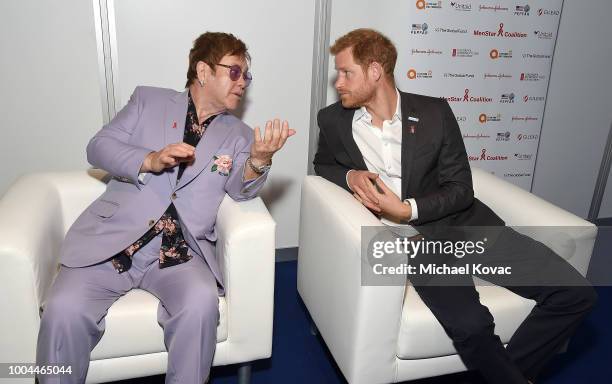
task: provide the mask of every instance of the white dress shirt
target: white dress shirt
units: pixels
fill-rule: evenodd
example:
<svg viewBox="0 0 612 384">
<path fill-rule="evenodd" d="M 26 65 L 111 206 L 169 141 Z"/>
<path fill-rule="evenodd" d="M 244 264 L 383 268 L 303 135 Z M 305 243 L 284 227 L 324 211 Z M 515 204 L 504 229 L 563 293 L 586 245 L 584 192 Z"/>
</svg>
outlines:
<svg viewBox="0 0 612 384">
<path fill-rule="evenodd" d="M 397 103 L 395 112 L 390 120 L 384 120 L 381 129 L 372 124 L 372 117 L 365 107 L 356 110 L 353 117 L 352 130 L 353 137 L 361 153 L 369 171 L 378 174 L 382 181 L 401 199 L 401 154 L 402 132 L 402 121 L 399 92 L 396 88 L 397 98 Z M 412 208 L 412 215 L 409 221 L 418 220 L 418 208 L 414 199 L 410 198 L 406 200 Z M 398 225 L 400 224 L 383 218 L 382 222 L 389 225 Z"/>
</svg>

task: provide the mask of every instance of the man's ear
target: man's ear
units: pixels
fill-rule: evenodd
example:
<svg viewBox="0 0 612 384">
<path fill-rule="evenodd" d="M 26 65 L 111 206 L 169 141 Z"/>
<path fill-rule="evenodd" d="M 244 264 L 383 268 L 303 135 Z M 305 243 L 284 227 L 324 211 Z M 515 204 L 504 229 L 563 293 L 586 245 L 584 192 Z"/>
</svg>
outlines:
<svg viewBox="0 0 612 384">
<path fill-rule="evenodd" d="M 384 70 L 381 64 L 377 62 L 374 61 L 369 65 L 368 70 L 370 77 L 376 81 L 380 80 L 383 76 L 384 74 Z"/>
<path fill-rule="evenodd" d="M 199 79 L 203 79 L 206 82 L 212 75 L 214 78 L 214 70 L 206 63 L 202 61 L 199 61 L 196 65 L 196 73 Z"/>
</svg>

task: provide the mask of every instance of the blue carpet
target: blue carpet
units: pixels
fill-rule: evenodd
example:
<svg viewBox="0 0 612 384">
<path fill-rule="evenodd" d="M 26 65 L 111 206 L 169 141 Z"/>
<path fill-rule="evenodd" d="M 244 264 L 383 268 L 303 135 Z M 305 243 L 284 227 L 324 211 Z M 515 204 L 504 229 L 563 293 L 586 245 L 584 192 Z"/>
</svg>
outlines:
<svg viewBox="0 0 612 384">
<path fill-rule="evenodd" d="M 273 351 L 272 358 L 253 363 L 252 384 L 275 383 L 342 383 L 346 382 L 321 338 L 311 334 L 308 314 L 297 292 L 297 261 L 288 261 L 276 263 Z M 609 323 L 612 318 L 612 287 L 596 287 L 600 297 L 598 304 L 573 337 L 566 353 L 556 356 L 541 377 L 538 383 L 549 384 L 569 384 L 584 383 L 595 384 L 612 382 L 612 328 Z M 445 384 L 466 383 L 483 384 L 484 382 L 477 373 L 466 372 L 410 382 L 412 384 Z M 237 383 L 237 366 L 213 367 L 211 380 L 211 384 L 222 384 Z M 164 382 L 164 375 L 123 381 L 115 384 L 160 384 Z M 595 256 L 604 257 L 603 249 L 612 249 L 612 246 L 602 247 L 600 243 Z"/>
</svg>

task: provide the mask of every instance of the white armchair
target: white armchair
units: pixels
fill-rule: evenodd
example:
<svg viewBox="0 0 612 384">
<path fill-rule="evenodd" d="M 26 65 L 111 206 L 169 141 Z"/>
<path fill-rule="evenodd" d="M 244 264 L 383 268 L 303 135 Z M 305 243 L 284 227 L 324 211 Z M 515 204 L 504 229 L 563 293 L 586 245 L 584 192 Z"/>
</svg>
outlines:
<svg viewBox="0 0 612 384">
<path fill-rule="evenodd" d="M 466 369 L 445 332 L 433 315 L 410 286 L 361 286 L 361 226 L 381 226 L 380 222 L 346 191 L 320 177 L 307 176 L 302 187 L 301 214 L 298 263 L 298 290 L 317 328 L 342 372 L 349 383 L 392 383 L 458 372 Z M 516 229 L 546 244 L 570 262 L 577 270 L 586 275 L 597 231 L 594 225 L 480 169 L 472 169 L 475 196 L 493 209 L 510 226 L 532 226 Z M 489 307 L 495 319 L 496 332 L 505 344 L 534 305 L 533 301 L 520 297 L 502 287 L 478 285 L 482 303 Z M 535 226 L 561 226 L 553 232 L 540 230 Z"/>
<path fill-rule="evenodd" d="M 59 248 L 67 230 L 87 205 L 103 192 L 105 173 L 96 170 L 78 172 L 33 174 L 20 178 L 0 200 L 0 263 L 0 307 L 3 313 L 0 318 L 0 362 L 34 363 L 39 323 L 39 309 L 58 270 Z M 226 291 L 219 303 L 220 319 L 217 331 L 217 344 L 213 365 L 244 363 L 271 356 L 272 340 L 275 243 L 275 223 L 260 198 L 238 203 L 226 196 L 219 209 L 216 227 L 218 235 L 217 257 L 222 268 Z M 157 322 L 158 299 L 145 291 L 135 288 L 112 305 L 106 318 L 106 330 L 101 340 L 92 352 L 87 383 L 98 383 L 159 374 L 166 371 L 167 355 L 163 340 L 163 330 Z M 242 382 L 248 382 L 250 370 L 249 364 L 241 365 L 239 376 Z M 16 380 L 33 384 L 34 378 Z"/>
</svg>

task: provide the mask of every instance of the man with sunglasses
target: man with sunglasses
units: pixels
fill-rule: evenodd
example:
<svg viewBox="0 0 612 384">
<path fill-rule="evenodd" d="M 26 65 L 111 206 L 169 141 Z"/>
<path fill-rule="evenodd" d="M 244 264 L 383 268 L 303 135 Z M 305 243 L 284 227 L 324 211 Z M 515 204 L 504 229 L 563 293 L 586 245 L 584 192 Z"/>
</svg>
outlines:
<svg viewBox="0 0 612 384">
<path fill-rule="evenodd" d="M 158 319 L 164 330 L 164 339 L 168 352 L 167 383 L 202 383 L 208 376 L 215 348 L 218 318 L 218 296 L 223 293 L 223 281 L 215 255 L 215 222 L 219 206 L 226 193 L 236 201 L 254 198 L 267 178 L 273 156 L 295 132 L 283 121 L 267 121 L 264 133 L 258 127 L 253 130 L 228 112 L 238 107 L 252 78 L 248 71 L 249 55 L 244 43 L 231 34 L 207 32 L 197 38 L 190 52 L 185 92 L 149 87 L 137 87 L 126 106 L 92 138 L 87 147 L 87 159 L 93 166 L 106 170 L 112 177 L 106 191 L 83 212 L 67 233 L 61 252 L 61 268 L 43 308 L 37 351 L 37 364 L 71 364 L 72 374 L 61 377 L 61 383 L 84 383 L 91 353 L 104 331 L 104 317 L 113 302 L 133 288 L 145 289 L 160 299 Z M 40 376 L 40 383 L 58 383 L 60 378 Z"/>
</svg>

